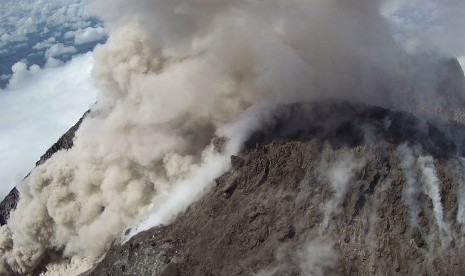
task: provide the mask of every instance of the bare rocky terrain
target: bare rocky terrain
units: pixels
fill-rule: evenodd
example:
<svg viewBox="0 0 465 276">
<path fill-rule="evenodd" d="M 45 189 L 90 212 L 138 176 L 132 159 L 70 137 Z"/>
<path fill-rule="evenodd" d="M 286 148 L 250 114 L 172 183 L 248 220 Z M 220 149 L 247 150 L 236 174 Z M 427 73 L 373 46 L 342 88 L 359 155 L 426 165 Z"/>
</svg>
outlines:
<svg viewBox="0 0 465 276">
<path fill-rule="evenodd" d="M 380 108 L 346 103 L 330 104 L 295 104 L 282 107 L 277 113 L 277 120 L 251 137 L 239 156 L 231 156 L 232 169 L 217 179 L 213 190 L 181 214 L 169 225 L 157 227 L 137 235 L 124 244 L 115 244 L 102 261 L 87 275 L 463 275 L 465 251 L 462 225 L 456 220 L 461 191 L 462 168 L 458 160 L 454 143 L 435 127 L 408 114 L 395 112 Z M 421 167 L 422 160 L 428 160 L 437 177 L 439 202 L 428 191 Z M 411 170 L 418 186 L 413 198 L 409 196 L 405 159 L 401 149 L 411 149 L 414 160 Z M 328 172 L 333 171 L 342 183 L 338 187 Z M 443 221 L 438 220 L 437 212 L 440 208 L 443 212 Z M 411 200 L 416 204 L 417 213 L 412 212 Z"/>
<path fill-rule="evenodd" d="M 464 275 L 465 246 L 461 203 L 465 194 L 463 183 L 464 175 L 459 143 L 451 137 L 449 129 L 459 134 L 462 130 L 461 124 L 435 126 L 408 113 L 394 112 L 387 109 L 343 102 L 332 101 L 321 103 L 299 103 L 281 106 L 274 112 L 274 119 L 251 136 L 238 156 L 231 156 L 232 169 L 217 179 L 208 193 L 173 220 L 169 225 L 159 226 L 138 234 L 124 244 L 115 242 L 101 262 L 85 275 Z M 58 150 L 70 148 L 78 122 L 41 159 L 38 165 Z M 6 221 L 18 198 L 15 188 L 1 204 L 1 224 Z M 218 138 L 215 143 L 220 152 L 223 140 Z M 46 266 L 46 262 L 37 269 L 37 273 Z"/>
</svg>

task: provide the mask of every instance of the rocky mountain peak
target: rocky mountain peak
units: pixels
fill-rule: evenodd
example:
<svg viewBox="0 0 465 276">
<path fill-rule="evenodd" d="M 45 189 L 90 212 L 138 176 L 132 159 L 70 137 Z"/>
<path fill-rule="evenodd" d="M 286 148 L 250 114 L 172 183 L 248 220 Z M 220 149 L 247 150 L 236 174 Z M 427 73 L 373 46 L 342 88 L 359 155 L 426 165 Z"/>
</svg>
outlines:
<svg viewBox="0 0 465 276">
<path fill-rule="evenodd" d="M 455 143 L 436 127 L 409 114 L 390 111 L 386 109 L 342 102 L 300 103 L 281 106 L 276 111 L 276 120 L 251 136 L 238 156 L 231 156 L 232 169 L 217 179 L 212 190 L 175 219 L 171 224 L 154 228 L 139 234 L 123 244 L 115 244 L 105 257 L 89 275 L 386 275 L 459 275 L 464 268 L 460 257 L 465 253 L 463 248 L 463 207 L 460 203 L 463 191 L 461 185 L 463 164 L 457 156 Z"/>
</svg>

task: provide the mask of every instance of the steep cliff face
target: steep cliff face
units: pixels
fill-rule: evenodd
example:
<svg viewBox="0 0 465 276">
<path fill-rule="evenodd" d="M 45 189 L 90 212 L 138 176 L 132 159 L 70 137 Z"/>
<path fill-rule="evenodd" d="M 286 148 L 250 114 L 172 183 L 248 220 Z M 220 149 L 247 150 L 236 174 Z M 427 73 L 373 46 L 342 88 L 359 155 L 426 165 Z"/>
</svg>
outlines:
<svg viewBox="0 0 465 276">
<path fill-rule="evenodd" d="M 253 135 L 245 145 L 239 156 L 231 156 L 232 169 L 217 179 L 212 191 L 181 214 L 169 225 L 157 227 L 138 234 L 122 245 L 115 243 L 106 256 L 88 275 L 416 275 L 460 275 L 465 269 L 462 260 L 465 255 L 463 188 L 463 166 L 454 142 L 435 127 L 408 114 L 393 112 L 385 109 L 345 103 L 288 104 L 276 112 L 277 120 Z"/>
<path fill-rule="evenodd" d="M 13 188 L 5 198 L 0 203 L 0 225 L 5 225 L 9 217 L 11 211 L 14 210 L 19 199 L 19 193 L 17 189 Z"/>
</svg>

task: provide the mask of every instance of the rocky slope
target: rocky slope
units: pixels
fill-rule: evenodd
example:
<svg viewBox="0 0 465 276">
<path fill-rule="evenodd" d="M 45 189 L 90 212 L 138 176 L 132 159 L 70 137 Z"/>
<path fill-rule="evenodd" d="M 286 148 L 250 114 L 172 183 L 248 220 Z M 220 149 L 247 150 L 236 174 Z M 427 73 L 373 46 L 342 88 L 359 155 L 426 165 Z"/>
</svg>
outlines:
<svg viewBox="0 0 465 276">
<path fill-rule="evenodd" d="M 199 201 L 192 205 L 169 225 L 157 227 L 141 233 L 121 245 L 115 243 L 104 259 L 88 275 L 462 275 L 465 268 L 462 260 L 465 255 L 462 221 L 463 169 L 455 143 L 435 127 L 409 114 L 394 112 L 381 108 L 343 103 L 295 104 L 281 107 L 272 123 L 249 139 L 239 156 L 231 156 L 233 169 L 216 180 L 216 186 Z"/>
<path fill-rule="evenodd" d="M 386 109 L 342 102 L 292 104 L 279 107 L 268 124 L 251 136 L 238 156 L 231 156 L 232 169 L 217 179 L 211 191 L 181 214 L 169 225 L 157 227 L 138 234 L 124 244 L 115 243 L 101 262 L 85 275 L 412 275 L 461 275 L 465 269 L 461 261 L 465 255 L 463 222 L 464 170 L 460 156 L 460 143 L 449 137 L 458 137 L 462 130 L 461 124 L 443 125 L 438 128 L 407 113 L 394 112 Z M 77 123 L 40 160 L 45 160 L 56 151 L 71 147 Z M 0 205 L 2 224 L 8 217 L 9 212 L 17 202 L 17 193 L 15 189 Z M 220 151 L 222 140 L 218 139 L 215 144 Z M 35 272 L 45 269 L 46 262 Z"/>
</svg>

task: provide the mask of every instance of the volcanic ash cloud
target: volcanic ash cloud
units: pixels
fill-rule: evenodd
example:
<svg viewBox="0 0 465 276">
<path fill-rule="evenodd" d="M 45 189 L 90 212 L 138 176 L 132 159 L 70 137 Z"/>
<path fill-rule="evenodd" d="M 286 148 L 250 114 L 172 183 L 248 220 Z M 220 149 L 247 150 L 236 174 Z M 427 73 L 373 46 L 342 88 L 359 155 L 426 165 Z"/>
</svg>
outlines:
<svg viewBox="0 0 465 276">
<path fill-rule="evenodd" d="M 210 141 L 217 135 L 229 132 L 224 129 L 238 121 L 245 123 L 229 136 L 229 149 L 224 156 L 236 153 L 252 127 L 259 127 L 253 119 L 241 117 L 249 107 L 330 98 L 347 99 L 386 106 L 405 107 L 405 91 L 413 91 L 411 97 L 415 96 L 418 79 L 406 65 L 407 54 L 395 39 L 390 22 L 380 14 L 385 1 L 361 0 L 348 2 L 341 0 L 250 1 L 196 0 L 117 1 L 95 0 L 92 6 L 96 14 L 103 18 L 110 33 L 108 42 L 95 50 L 94 80 L 99 92 L 98 101 L 77 132 L 73 149 L 56 154 L 19 185 L 21 199 L 7 226 L 2 227 L 0 233 L 0 270 L 22 273 L 31 272 L 50 251 L 61 252 L 66 256 L 80 256 L 93 263 L 127 227 L 135 223 L 150 210 L 155 213 L 173 191 L 179 191 L 179 183 L 189 183 L 189 176 L 196 177 L 192 185 L 205 185 L 226 170 L 228 166 L 211 166 L 214 155 Z M 184 196 L 178 205 L 185 206 L 196 197 Z M 207 166 L 208 180 L 198 175 L 203 165 Z M 252 111 L 243 116 L 259 116 Z M 183 188 L 182 193 L 189 193 L 188 185 Z"/>
</svg>

